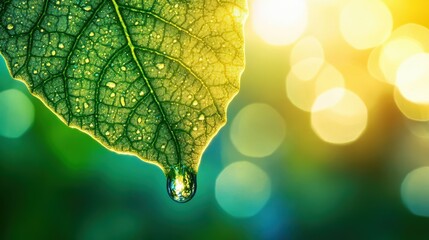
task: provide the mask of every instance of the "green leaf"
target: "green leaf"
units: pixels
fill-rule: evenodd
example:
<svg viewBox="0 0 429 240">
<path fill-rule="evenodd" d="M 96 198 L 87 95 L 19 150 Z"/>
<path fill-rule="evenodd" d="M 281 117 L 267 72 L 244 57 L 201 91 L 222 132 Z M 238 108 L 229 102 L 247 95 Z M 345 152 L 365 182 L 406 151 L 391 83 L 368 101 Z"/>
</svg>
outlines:
<svg viewBox="0 0 429 240">
<path fill-rule="evenodd" d="M 201 156 L 210 141 L 226 121 L 226 108 L 239 89 L 239 79 L 244 67 L 244 51 L 243 26 L 247 11 L 246 0 L 141 0 L 137 1 L 115 0 L 1 0 L 0 5 L 0 51 L 5 58 L 13 77 L 26 83 L 31 92 L 40 99 L 68 125 L 89 134 L 107 148 L 123 153 L 135 155 L 145 161 L 157 164 L 170 179 L 171 188 L 179 188 L 177 194 L 184 191 L 183 186 L 195 187 L 193 180 L 197 172 Z M 193 193 L 176 197 L 177 201 L 186 201 L 192 197 Z M 177 182 L 177 175 L 185 184 Z"/>
</svg>

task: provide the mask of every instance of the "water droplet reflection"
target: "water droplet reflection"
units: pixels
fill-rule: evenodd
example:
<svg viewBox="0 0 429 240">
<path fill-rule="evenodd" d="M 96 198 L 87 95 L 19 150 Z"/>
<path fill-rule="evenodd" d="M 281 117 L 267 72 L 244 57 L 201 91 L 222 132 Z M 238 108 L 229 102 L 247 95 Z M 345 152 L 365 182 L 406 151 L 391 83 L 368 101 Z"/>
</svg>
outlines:
<svg viewBox="0 0 429 240">
<path fill-rule="evenodd" d="M 173 166 L 167 174 L 167 191 L 171 199 L 179 203 L 183 203 L 187 202 L 192 199 L 195 194 L 196 190 L 196 174 L 191 170 L 185 167 L 181 166 Z"/>
</svg>

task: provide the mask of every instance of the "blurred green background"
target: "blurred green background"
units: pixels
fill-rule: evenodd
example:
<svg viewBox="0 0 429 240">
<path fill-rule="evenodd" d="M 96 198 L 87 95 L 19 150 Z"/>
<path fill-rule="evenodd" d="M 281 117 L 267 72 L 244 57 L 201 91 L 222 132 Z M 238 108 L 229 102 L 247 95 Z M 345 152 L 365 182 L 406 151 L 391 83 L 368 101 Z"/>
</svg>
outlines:
<svg viewBox="0 0 429 240">
<path fill-rule="evenodd" d="M 165 187 L 165 178 L 159 169 L 136 158 L 110 152 L 86 135 L 67 127 L 37 99 L 31 96 L 23 83 L 13 80 L 8 73 L 4 59 L 0 61 L 0 239 L 144 239 L 148 238 L 235 239 L 429 239 L 429 104 L 424 98 L 429 96 L 427 53 L 429 49 L 429 9 L 429 2 L 424 0 L 254 0 L 249 2 L 250 14 L 245 28 L 247 65 L 241 81 L 241 91 L 231 104 L 228 112 L 229 122 L 213 140 L 203 157 L 198 175 L 198 190 L 193 200 L 185 204 L 177 204 L 168 197 Z M 416 72 L 422 73 L 414 79 L 389 79 L 389 74 Z M 331 96 L 340 93 L 340 98 Z"/>
</svg>

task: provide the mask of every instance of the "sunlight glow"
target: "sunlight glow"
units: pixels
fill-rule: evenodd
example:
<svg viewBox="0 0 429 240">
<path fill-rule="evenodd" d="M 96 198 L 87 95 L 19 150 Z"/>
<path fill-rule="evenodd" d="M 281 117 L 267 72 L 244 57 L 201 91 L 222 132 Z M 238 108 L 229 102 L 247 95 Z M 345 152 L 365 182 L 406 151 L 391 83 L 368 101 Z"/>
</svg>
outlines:
<svg viewBox="0 0 429 240">
<path fill-rule="evenodd" d="M 395 85 L 398 69 L 403 62 L 410 57 L 419 53 L 429 52 L 429 31 L 426 27 L 412 23 L 403 25 L 394 30 L 389 39 L 381 46 L 374 49 L 371 54 L 368 61 L 368 69 L 372 76 L 384 82 Z"/>
<path fill-rule="evenodd" d="M 313 104 L 317 97 L 324 92 L 330 89 L 344 86 L 344 79 L 342 74 L 332 65 L 325 62 L 319 71 L 314 74 L 313 73 L 322 59 L 318 58 L 310 58 L 301 61 L 294 65 L 287 77 L 286 82 L 286 89 L 289 100 L 297 107 L 304 111 L 310 112 Z M 312 68 L 314 70 L 308 70 Z"/>
<path fill-rule="evenodd" d="M 276 110 L 267 104 L 255 103 L 256 104 L 251 104 L 241 109 L 232 122 L 230 132 L 231 141 L 240 153 L 247 156 L 254 157 L 265 157 L 270 155 L 280 146 L 284 139 L 286 130 L 283 118 Z"/>
<path fill-rule="evenodd" d="M 260 212 L 267 202 L 271 194 L 271 182 L 269 176 L 260 168 L 254 164 L 246 161 L 241 161 L 228 165 L 219 175 L 216 181 L 215 194 L 217 202 L 222 208 L 226 212 L 232 216 L 241 218 L 251 217 Z"/>
<path fill-rule="evenodd" d="M 424 51 L 423 47 L 419 43 L 419 42 L 409 37 L 401 37 L 403 38 L 398 38 L 388 42 L 383 48 L 381 54 L 379 63 L 384 76 L 388 83 L 394 84 L 396 81 L 397 72 L 400 65 L 408 58 L 415 54 L 420 53 Z"/>
<path fill-rule="evenodd" d="M 316 58 L 320 59 L 324 61 L 325 59 L 325 55 L 323 47 L 321 43 L 317 38 L 310 36 L 309 37 L 305 37 L 299 40 L 293 47 L 291 51 L 290 58 L 290 65 L 292 66 L 298 63 L 303 60 L 310 58 Z"/>
<path fill-rule="evenodd" d="M 2 116 L 0 118 L 0 136 L 11 138 L 19 138 L 30 128 L 33 123 L 34 119 L 34 107 L 32 103 L 25 94 L 18 90 L 14 89 L 10 89 L 2 92 L 0 92 L 0 112 Z"/>
<path fill-rule="evenodd" d="M 378 0 L 351 0 L 342 10 L 340 18 L 340 29 L 344 38 L 350 45 L 356 49 L 366 49 L 375 47 L 383 43 L 390 35 L 393 25 L 393 20 L 390 11 L 382 1 Z"/>
<path fill-rule="evenodd" d="M 252 6 L 252 12 L 250 15 L 252 19 L 253 27 L 254 31 L 266 42 L 273 45 L 289 45 L 293 43 L 303 34 L 307 27 L 308 17 L 307 2 L 303 0 L 255 0 Z"/>
<path fill-rule="evenodd" d="M 410 101 L 415 103 L 424 104 L 429 104 L 429 54 L 425 53 L 421 53 L 413 56 L 404 61 L 400 66 L 397 73 L 397 78 L 396 85 L 403 96 Z"/>
<path fill-rule="evenodd" d="M 352 142 L 359 138 L 364 131 L 367 125 L 367 108 L 366 106 L 359 96 L 352 92 L 343 88 L 334 88 L 320 95 L 316 100 L 313 106 L 311 116 L 311 121 L 312 127 L 316 134 L 323 140 L 329 143 L 338 144 L 344 144 Z"/>
<path fill-rule="evenodd" d="M 417 121 L 429 121 L 429 104 L 419 104 L 412 102 L 407 99 L 400 93 L 398 88 L 396 88 L 394 92 L 394 99 L 397 106 L 404 116 L 405 116 L 409 119 Z"/>
<path fill-rule="evenodd" d="M 409 173 L 408 174 L 403 181 L 401 187 L 401 195 L 403 202 L 408 209 L 414 214 L 420 216 L 429 217 L 429 167 L 425 166 L 414 170 Z"/>
</svg>

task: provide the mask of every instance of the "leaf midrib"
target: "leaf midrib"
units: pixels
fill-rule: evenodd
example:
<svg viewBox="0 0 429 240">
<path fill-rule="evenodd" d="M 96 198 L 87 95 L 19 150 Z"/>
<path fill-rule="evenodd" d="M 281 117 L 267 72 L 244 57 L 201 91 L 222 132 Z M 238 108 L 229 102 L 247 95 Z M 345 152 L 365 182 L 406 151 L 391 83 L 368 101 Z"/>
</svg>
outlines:
<svg viewBox="0 0 429 240">
<path fill-rule="evenodd" d="M 153 87 L 147 78 L 142 66 L 139 61 L 135 52 L 135 47 L 133 43 L 129 34 L 128 29 L 123 18 L 121 12 L 120 14 L 119 6 L 115 0 L 111 0 L 114 6 L 116 15 L 117 15 L 125 36 L 132 55 L 133 59 L 137 66 L 146 84 L 149 89 L 149 91 L 153 98 L 156 104 L 169 131 L 173 140 L 175 147 L 177 158 L 179 165 L 182 165 L 181 153 L 178 140 L 176 135 L 173 130 L 168 120 L 164 110 L 158 98 L 153 89 Z M 167 160 L 168 163 L 168 157 Z"/>
</svg>

